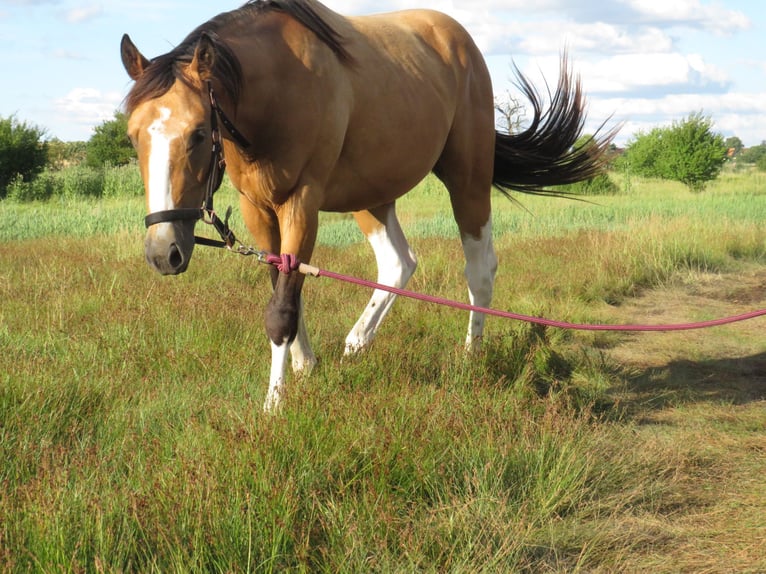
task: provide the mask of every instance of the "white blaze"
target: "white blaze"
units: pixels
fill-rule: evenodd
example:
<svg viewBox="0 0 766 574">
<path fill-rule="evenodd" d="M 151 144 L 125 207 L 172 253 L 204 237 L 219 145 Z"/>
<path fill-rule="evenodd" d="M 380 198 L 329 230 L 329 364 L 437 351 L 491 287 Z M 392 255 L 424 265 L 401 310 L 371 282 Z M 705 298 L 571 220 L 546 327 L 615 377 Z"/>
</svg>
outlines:
<svg viewBox="0 0 766 574">
<path fill-rule="evenodd" d="M 171 116 L 171 110 L 163 107 L 160 111 L 160 115 L 148 128 L 150 139 L 150 153 L 148 166 L 149 186 L 149 209 L 151 213 L 174 208 L 170 178 L 170 145 L 173 137 L 167 133 L 166 125 Z"/>
</svg>

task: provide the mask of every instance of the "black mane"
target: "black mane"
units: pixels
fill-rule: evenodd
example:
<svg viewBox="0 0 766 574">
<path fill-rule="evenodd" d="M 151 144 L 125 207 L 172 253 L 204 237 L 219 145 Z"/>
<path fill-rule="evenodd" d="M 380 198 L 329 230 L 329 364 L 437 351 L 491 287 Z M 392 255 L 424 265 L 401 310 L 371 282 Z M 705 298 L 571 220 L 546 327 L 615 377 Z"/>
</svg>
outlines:
<svg viewBox="0 0 766 574">
<path fill-rule="evenodd" d="M 353 58 L 345 48 L 343 37 L 323 18 L 318 14 L 310 2 L 303 0 L 250 0 L 241 9 L 257 13 L 270 10 L 284 12 L 294 18 L 310 30 L 337 55 L 339 59 L 345 63 L 350 63 Z"/>
<path fill-rule="evenodd" d="M 126 109 L 129 114 L 142 102 L 162 96 L 169 90 L 177 80 L 188 83 L 188 79 L 183 73 L 183 68 L 191 63 L 197 44 L 204 34 L 210 39 L 215 49 L 216 55 L 213 74 L 222 85 L 223 89 L 233 101 L 237 101 L 241 89 L 242 73 L 240 62 L 231 50 L 220 37 L 218 33 L 233 23 L 271 11 L 283 12 L 294 18 L 310 30 L 336 54 L 341 61 L 348 63 L 353 59 L 343 45 L 343 39 L 328 22 L 317 13 L 311 4 L 305 0 L 250 0 L 239 9 L 220 14 L 192 31 L 179 45 L 169 52 L 153 59 L 142 75 L 136 82 L 126 99 Z"/>
</svg>

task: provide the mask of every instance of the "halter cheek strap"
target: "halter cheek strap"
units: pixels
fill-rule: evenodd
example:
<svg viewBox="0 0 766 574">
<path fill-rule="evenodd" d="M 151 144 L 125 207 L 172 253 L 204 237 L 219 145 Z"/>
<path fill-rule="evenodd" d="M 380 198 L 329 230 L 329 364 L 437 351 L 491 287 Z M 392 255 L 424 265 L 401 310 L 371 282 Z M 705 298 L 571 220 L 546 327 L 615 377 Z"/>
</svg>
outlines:
<svg viewBox="0 0 766 574">
<path fill-rule="evenodd" d="M 247 139 L 234 125 L 218 104 L 211 83 L 209 79 L 207 82 L 208 92 L 211 108 L 211 110 L 216 111 L 216 115 L 238 145 L 244 149 L 247 149 L 251 147 L 250 143 Z M 217 123 L 213 118 L 213 114 L 211 114 L 211 123 L 213 131 L 217 131 Z M 218 132 L 219 136 L 220 138 L 220 132 Z"/>
</svg>

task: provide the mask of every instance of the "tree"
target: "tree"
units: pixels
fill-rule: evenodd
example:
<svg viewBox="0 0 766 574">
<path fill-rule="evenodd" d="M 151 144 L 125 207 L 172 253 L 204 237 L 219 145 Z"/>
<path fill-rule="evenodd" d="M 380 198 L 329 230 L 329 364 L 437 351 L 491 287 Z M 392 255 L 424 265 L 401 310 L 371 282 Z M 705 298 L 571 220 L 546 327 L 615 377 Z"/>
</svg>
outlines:
<svg viewBox="0 0 766 574">
<path fill-rule="evenodd" d="M 47 162 L 47 143 L 42 140 L 46 132 L 39 127 L 18 121 L 13 115 L 7 118 L 0 117 L 0 198 L 4 198 L 7 193 L 7 188 L 10 183 L 19 176 L 25 180 L 29 181 L 43 170 Z"/>
<path fill-rule="evenodd" d="M 743 150 L 739 158 L 743 163 L 754 164 L 758 164 L 766 155 L 766 142 L 761 142 L 763 143 Z"/>
<path fill-rule="evenodd" d="M 94 129 L 94 134 L 88 142 L 86 152 L 86 164 L 91 167 L 99 168 L 108 163 L 114 165 L 126 165 L 137 156 L 127 134 L 127 115 L 117 110 L 112 120 L 105 121 Z"/>
<path fill-rule="evenodd" d="M 744 147 L 742 140 L 739 137 L 733 136 L 725 139 L 725 145 L 728 149 L 733 150 L 733 155 L 736 156 L 740 154 Z"/>
<path fill-rule="evenodd" d="M 62 141 L 57 138 L 54 138 L 48 141 L 48 168 L 59 169 L 73 165 L 82 163 L 85 159 L 86 155 L 87 143 L 82 141 L 66 142 Z"/>
<path fill-rule="evenodd" d="M 683 183 L 693 192 L 702 191 L 707 183 L 718 177 L 727 157 L 727 150 L 723 137 L 712 132 L 712 120 L 699 113 L 693 113 L 686 119 L 673 125 L 663 136 L 663 151 L 658 164 L 661 177 Z"/>
<path fill-rule="evenodd" d="M 702 191 L 707 183 L 718 176 L 726 160 L 727 149 L 722 135 L 711 132 L 712 120 L 700 113 L 693 113 L 686 119 L 667 128 L 656 128 L 648 134 L 640 133 L 627 149 L 625 160 L 636 173 L 651 177 L 657 177 L 681 182 L 695 192 Z"/>
<path fill-rule="evenodd" d="M 524 108 L 515 97 L 508 90 L 504 97 L 495 97 L 495 109 L 499 124 L 499 128 L 507 133 L 515 133 L 519 128 L 525 114 Z"/>
</svg>

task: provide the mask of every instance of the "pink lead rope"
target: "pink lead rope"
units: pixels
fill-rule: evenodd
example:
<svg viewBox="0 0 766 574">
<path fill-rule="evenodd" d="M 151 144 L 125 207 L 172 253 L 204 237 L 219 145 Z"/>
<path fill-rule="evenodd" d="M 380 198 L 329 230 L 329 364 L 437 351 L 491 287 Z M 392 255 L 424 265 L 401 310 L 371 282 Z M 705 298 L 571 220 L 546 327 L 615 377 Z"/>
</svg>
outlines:
<svg viewBox="0 0 766 574">
<path fill-rule="evenodd" d="M 281 273 L 286 274 L 300 269 L 301 264 L 296 256 L 291 254 L 283 254 L 279 256 L 272 254 L 265 254 L 262 259 L 265 262 L 276 267 Z"/>
<path fill-rule="evenodd" d="M 285 255 L 261 254 L 260 260 L 275 266 L 285 274 L 296 270 L 306 275 L 317 277 L 326 277 L 348 283 L 389 292 L 401 296 L 425 302 L 529 323 L 570 330 L 636 332 L 663 332 L 696 330 L 731 324 L 766 316 L 766 309 L 708 321 L 663 325 L 591 325 L 557 321 L 499 310 L 481 307 L 384 285 L 374 282 L 325 270 L 299 262 L 295 255 Z"/>
</svg>

